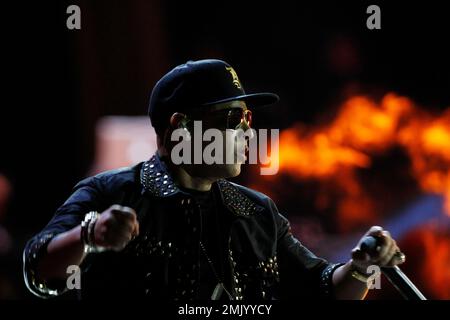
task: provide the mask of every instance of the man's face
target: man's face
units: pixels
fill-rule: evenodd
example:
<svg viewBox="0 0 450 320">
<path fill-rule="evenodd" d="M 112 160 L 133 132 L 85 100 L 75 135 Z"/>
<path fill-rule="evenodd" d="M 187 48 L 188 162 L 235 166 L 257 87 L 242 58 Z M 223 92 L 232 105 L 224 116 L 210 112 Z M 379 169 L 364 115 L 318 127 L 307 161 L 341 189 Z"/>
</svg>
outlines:
<svg viewBox="0 0 450 320">
<path fill-rule="evenodd" d="M 184 165 L 185 170 L 192 176 L 206 178 L 216 179 L 234 177 L 239 175 L 241 170 L 241 165 L 246 161 L 246 139 L 237 139 L 238 128 L 245 132 L 251 124 L 247 122 L 251 113 L 247 111 L 247 107 L 244 101 L 233 101 L 210 106 L 207 110 L 198 115 L 188 116 L 190 120 L 188 128 L 191 134 L 193 147 L 191 153 L 193 158 L 196 151 L 194 146 L 195 140 L 193 126 L 194 128 L 194 121 L 202 121 L 202 137 L 205 130 L 213 128 L 219 130 L 222 135 L 223 158 L 221 163 L 206 164 L 202 160 L 202 164 L 198 164 Z M 202 153 L 211 142 L 202 140 Z M 231 163 L 227 163 L 227 152 L 232 154 L 228 154 L 228 159 L 233 159 Z"/>
</svg>

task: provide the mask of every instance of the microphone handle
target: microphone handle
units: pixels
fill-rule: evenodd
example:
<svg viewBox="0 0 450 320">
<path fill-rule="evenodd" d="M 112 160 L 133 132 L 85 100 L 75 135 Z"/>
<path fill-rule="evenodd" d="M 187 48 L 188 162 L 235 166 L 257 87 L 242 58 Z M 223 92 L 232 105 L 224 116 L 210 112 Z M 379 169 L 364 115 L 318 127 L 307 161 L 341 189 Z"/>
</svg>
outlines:
<svg viewBox="0 0 450 320">
<path fill-rule="evenodd" d="M 395 287 L 406 300 L 427 300 L 423 294 L 417 288 L 411 281 L 401 270 L 397 265 L 393 267 L 382 267 L 381 270 L 382 272 L 393 286 Z"/>
</svg>

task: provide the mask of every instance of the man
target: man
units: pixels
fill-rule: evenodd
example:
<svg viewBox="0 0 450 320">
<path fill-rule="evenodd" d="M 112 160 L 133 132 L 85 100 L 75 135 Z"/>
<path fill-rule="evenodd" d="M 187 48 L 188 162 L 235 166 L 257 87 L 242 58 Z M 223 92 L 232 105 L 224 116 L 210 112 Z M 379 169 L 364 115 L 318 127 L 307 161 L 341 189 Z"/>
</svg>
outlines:
<svg viewBox="0 0 450 320">
<path fill-rule="evenodd" d="M 301 244 L 291 233 L 288 221 L 279 213 L 273 201 L 264 194 L 224 180 L 240 173 L 242 158 L 240 141 L 233 139 L 225 139 L 227 148 L 231 145 L 234 161 L 230 163 L 196 164 L 191 162 L 175 165 L 172 151 L 177 143 L 171 136 L 177 130 L 192 133 L 196 120 L 202 121 L 203 129 L 217 128 L 226 137 L 226 132 L 249 129 L 251 122 L 250 108 L 271 104 L 278 100 L 278 96 L 268 93 L 246 94 L 234 69 L 222 60 L 201 60 L 180 65 L 164 76 L 155 86 L 150 99 L 149 116 L 157 134 L 158 151 L 150 160 L 132 167 L 105 172 L 78 183 L 69 199 L 59 208 L 50 223 L 27 244 L 24 253 L 24 272 L 27 285 L 32 292 L 41 297 L 55 296 L 67 291 L 68 266 L 75 265 L 81 268 L 81 297 L 141 297 L 180 299 L 250 299 L 317 298 L 362 299 L 367 291 L 368 265 L 392 266 L 402 263 L 404 258 L 388 232 L 379 227 L 373 227 L 365 234 L 377 237 L 380 243 L 377 253 L 371 255 L 361 251 L 358 244 L 352 252 L 352 259 L 346 263 L 333 264 L 317 257 Z"/>
</svg>

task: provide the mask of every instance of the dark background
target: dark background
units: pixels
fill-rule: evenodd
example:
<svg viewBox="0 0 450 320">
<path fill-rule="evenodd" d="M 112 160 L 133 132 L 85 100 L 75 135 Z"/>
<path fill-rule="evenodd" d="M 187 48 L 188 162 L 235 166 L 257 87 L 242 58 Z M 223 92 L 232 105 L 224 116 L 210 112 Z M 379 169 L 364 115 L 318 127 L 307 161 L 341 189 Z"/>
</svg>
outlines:
<svg viewBox="0 0 450 320">
<path fill-rule="evenodd" d="M 272 110 L 259 113 L 259 125 L 286 128 L 296 122 L 311 123 L 334 112 L 333 108 L 351 94 L 364 92 L 378 98 L 388 91 L 397 92 L 436 112 L 450 106 L 450 52 L 448 44 L 450 25 L 449 14 L 442 1 L 410 2 L 402 1 L 378 2 L 382 13 L 382 30 L 367 30 L 366 25 L 366 8 L 370 3 L 346 1 L 336 2 L 274 2 L 269 5 L 239 1 L 213 2 L 198 4 L 186 1 L 89 1 L 69 1 L 9 2 L 1 4 L 2 48 L 1 163 L 0 172 L 10 180 L 12 194 L 2 223 L 10 232 L 14 240 L 13 250 L 2 268 L 3 275 L 15 285 L 7 298 L 31 298 L 22 286 L 20 254 L 26 239 L 43 227 L 56 209 L 68 196 L 73 185 L 85 176 L 94 156 L 94 129 L 96 120 L 105 115 L 142 115 L 146 113 L 149 95 L 155 82 L 172 67 L 191 59 L 222 58 L 234 66 L 247 91 L 273 91 L 280 95 L 282 102 Z M 66 9 L 71 3 L 81 6 L 82 30 L 67 30 L 66 25 Z M 244 175 L 236 181 L 245 183 L 248 178 Z"/>
</svg>

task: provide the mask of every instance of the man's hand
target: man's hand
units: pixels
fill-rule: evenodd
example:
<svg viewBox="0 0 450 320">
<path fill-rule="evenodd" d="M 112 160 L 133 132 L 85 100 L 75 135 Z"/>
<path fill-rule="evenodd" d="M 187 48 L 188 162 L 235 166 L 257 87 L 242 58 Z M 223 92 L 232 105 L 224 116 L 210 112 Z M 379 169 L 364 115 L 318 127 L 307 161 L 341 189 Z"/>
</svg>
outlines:
<svg viewBox="0 0 450 320">
<path fill-rule="evenodd" d="M 360 240 L 357 246 L 352 250 L 352 266 L 362 273 L 367 274 L 367 269 L 369 265 L 377 265 L 381 267 L 391 267 L 405 262 L 405 257 L 401 252 L 395 241 L 391 236 L 389 232 L 378 226 L 373 226 Z M 377 249 L 377 253 L 370 254 L 361 250 L 360 246 L 365 237 L 372 236 L 380 239 L 380 245 Z"/>
<path fill-rule="evenodd" d="M 139 225 L 135 211 L 131 208 L 118 205 L 113 205 L 109 208 L 101 213 L 95 225 L 94 234 L 94 241 L 96 246 L 104 247 L 111 250 L 118 251 L 122 250 L 128 243 L 132 239 L 139 234 Z"/>
</svg>

